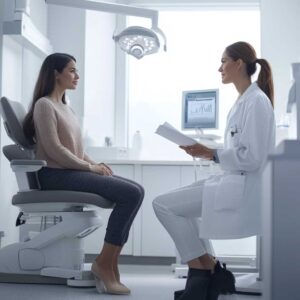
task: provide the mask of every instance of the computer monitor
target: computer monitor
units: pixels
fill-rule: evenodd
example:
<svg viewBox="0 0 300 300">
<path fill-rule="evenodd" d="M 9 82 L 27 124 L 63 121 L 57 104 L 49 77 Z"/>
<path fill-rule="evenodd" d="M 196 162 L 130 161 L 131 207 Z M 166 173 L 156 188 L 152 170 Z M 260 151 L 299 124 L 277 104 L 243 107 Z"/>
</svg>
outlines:
<svg viewBox="0 0 300 300">
<path fill-rule="evenodd" d="M 212 89 L 208 90 L 183 91 L 182 102 L 182 130 L 195 129 L 218 129 L 218 117 L 219 97 L 219 93 L 218 89 Z"/>
</svg>

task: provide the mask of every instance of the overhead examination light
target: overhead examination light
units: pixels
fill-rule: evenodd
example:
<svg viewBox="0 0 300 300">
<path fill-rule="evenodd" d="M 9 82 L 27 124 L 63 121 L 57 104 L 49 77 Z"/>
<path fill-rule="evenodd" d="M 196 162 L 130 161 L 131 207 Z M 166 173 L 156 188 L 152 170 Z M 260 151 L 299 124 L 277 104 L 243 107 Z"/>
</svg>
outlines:
<svg viewBox="0 0 300 300">
<path fill-rule="evenodd" d="M 166 51 L 166 38 L 163 32 L 158 27 L 158 11 L 155 10 L 142 8 L 126 5 L 85 0 L 45 0 L 47 4 L 52 4 L 80 8 L 84 9 L 101 11 L 128 15 L 149 18 L 152 20 L 152 28 L 150 29 L 139 26 L 132 26 L 125 29 L 117 35 L 113 35 L 114 41 L 119 44 L 122 50 L 138 59 L 140 59 L 146 55 L 158 52 L 160 48 L 160 37 L 164 43 L 164 51 Z"/>
<path fill-rule="evenodd" d="M 125 29 L 120 33 L 118 35 L 114 35 L 113 38 L 116 42 L 118 42 L 122 50 L 135 57 L 139 59 L 147 55 L 158 52 L 160 46 L 160 42 L 157 33 L 152 29 L 148 29 L 143 27 L 137 26 L 132 26 Z"/>
</svg>

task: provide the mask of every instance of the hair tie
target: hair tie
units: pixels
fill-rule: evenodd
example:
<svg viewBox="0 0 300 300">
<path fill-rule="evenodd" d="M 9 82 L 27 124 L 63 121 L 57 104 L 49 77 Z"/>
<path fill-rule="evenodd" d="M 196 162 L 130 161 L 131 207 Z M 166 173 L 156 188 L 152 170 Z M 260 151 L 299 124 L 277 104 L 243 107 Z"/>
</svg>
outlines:
<svg viewBox="0 0 300 300">
<path fill-rule="evenodd" d="M 256 72 L 257 67 L 256 65 L 257 59 L 255 59 L 255 60 L 246 64 L 247 69 L 247 73 L 250 77 L 251 76 Z"/>
</svg>

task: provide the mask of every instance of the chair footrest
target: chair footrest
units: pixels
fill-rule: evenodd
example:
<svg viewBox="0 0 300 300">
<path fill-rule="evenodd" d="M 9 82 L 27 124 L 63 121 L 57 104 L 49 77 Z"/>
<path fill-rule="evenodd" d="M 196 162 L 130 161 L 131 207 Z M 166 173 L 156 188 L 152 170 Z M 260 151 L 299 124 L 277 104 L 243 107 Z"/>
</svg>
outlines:
<svg viewBox="0 0 300 300">
<path fill-rule="evenodd" d="M 66 285 L 67 283 L 67 279 L 63 278 L 54 277 L 50 277 L 39 275 L 28 274 L 14 273 L 0 273 L 0 282 L 3 283 L 18 283 L 23 284 L 27 283 L 34 284 L 49 284 L 62 285 Z"/>
</svg>

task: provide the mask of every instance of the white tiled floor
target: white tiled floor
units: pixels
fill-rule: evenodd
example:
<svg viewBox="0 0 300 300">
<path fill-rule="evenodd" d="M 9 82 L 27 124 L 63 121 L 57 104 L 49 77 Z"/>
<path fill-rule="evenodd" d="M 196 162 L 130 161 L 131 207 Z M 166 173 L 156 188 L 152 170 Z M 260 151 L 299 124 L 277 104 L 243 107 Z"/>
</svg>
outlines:
<svg viewBox="0 0 300 300">
<path fill-rule="evenodd" d="M 8 284 L 0 283 L 0 299 L 3 300 L 73 300 L 106 300 L 111 299 L 150 300 L 173 300 L 173 291 L 184 288 L 185 279 L 175 278 L 170 267 L 160 266 L 143 266 L 123 265 L 119 268 L 121 269 L 122 280 L 132 291 L 131 295 L 127 296 L 117 296 L 98 294 L 95 288 L 73 288 L 59 285 L 19 284 Z M 219 300 L 263 300 L 262 297 L 256 296 L 247 296 L 234 295 L 219 297 Z"/>
</svg>

